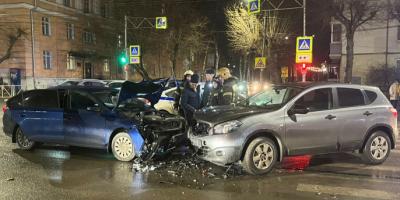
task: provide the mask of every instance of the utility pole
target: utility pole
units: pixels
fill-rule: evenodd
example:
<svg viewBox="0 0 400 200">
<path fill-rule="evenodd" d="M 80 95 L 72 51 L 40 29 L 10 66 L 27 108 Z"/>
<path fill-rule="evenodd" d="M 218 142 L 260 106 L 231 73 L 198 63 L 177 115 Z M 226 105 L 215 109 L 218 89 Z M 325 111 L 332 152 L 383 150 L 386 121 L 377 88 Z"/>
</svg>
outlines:
<svg viewBox="0 0 400 200">
<path fill-rule="evenodd" d="M 267 19 L 266 13 L 264 13 L 263 18 L 263 40 L 262 53 L 262 57 L 265 57 L 266 40 L 266 17 Z M 260 84 L 263 80 L 262 81 L 263 72 L 263 68 L 261 68 L 260 71 Z"/>
<path fill-rule="evenodd" d="M 306 0 L 303 0 L 303 36 L 306 36 Z"/>
<path fill-rule="evenodd" d="M 127 28 L 128 24 L 127 20 L 127 16 L 125 14 L 124 21 L 124 47 L 125 55 L 128 55 L 127 52 L 128 54 L 127 49 L 128 49 L 127 44 Z M 125 80 L 128 80 L 128 76 L 130 75 L 128 75 L 129 67 L 128 68 L 129 64 L 128 64 L 124 66 L 125 76 Z"/>
<path fill-rule="evenodd" d="M 303 0 L 303 36 L 306 36 L 306 0 Z M 302 82 L 306 82 L 306 79 L 307 71 L 304 71 L 304 73 L 302 69 Z M 305 65 L 304 63 L 303 66 Z"/>
</svg>

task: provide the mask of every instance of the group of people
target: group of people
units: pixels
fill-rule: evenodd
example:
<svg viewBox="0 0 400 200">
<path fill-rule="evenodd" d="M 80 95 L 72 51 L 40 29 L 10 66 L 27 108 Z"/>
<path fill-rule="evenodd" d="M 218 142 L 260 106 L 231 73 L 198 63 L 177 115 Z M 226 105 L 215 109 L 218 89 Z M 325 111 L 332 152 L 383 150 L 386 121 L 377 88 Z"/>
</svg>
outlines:
<svg viewBox="0 0 400 200">
<path fill-rule="evenodd" d="M 232 76 L 229 69 L 224 67 L 225 68 L 220 68 L 216 73 L 214 69 L 209 69 L 205 70 L 204 75 L 205 84 L 201 86 L 199 85 L 201 77 L 197 74 L 190 70 L 186 71 L 182 82 L 182 87 L 178 87 L 176 95 L 176 107 L 181 115 L 185 117 L 189 125 L 193 125 L 195 123 L 193 118 L 196 111 L 200 109 L 208 106 L 223 105 L 229 105 L 235 101 L 235 86 L 239 80 L 236 77 Z"/>
</svg>

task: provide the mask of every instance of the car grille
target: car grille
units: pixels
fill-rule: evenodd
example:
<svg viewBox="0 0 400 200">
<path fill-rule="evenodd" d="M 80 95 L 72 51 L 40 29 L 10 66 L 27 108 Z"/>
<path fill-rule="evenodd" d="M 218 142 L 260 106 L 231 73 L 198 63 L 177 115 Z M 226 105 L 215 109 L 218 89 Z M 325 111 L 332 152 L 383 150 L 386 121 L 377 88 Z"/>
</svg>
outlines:
<svg viewBox="0 0 400 200">
<path fill-rule="evenodd" d="M 204 136 L 209 135 L 209 131 L 211 128 L 209 124 L 201 122 L 197 122 L 199 123 L 195 123 L 197 124 L 193 126 L 193 135 L 198 136 Z"/>
</svg>

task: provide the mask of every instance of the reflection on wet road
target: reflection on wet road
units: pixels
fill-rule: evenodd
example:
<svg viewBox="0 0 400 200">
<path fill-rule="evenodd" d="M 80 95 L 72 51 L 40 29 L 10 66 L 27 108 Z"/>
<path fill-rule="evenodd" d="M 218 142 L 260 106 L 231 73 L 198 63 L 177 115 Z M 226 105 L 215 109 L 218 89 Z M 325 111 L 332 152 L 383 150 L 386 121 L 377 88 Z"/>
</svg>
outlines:
<svg viewBox="0 0 400 200">
<path fill-rule="evenodd" d="M 310 166 L 303 170 L 288 170 L 277 167 L 270 175 L 255 177 L 241 174 L 236 168 L 226 175 L 224 169 L 186 156 L 183 162 L 179 154 L 171 160 L 163 162 L 152 163 L 147 166 L 149 171 L 144 173 L 136 172 L 132 167 L 132 163 L 117 162 L 111 155 L 103 151 L 60 146 L 42 146 L 31 152 L 19 150 L 16 145 L 10 143 L 9 138 L 0 132 L 0 199 L 175 199 L 283 199 L 400 199 L 400 150 L 394 150 L 385 164 L 376 166 L 364 165 L 356 155 L 348 154 L 315 156 L 311 159 Z"/>
</svg>

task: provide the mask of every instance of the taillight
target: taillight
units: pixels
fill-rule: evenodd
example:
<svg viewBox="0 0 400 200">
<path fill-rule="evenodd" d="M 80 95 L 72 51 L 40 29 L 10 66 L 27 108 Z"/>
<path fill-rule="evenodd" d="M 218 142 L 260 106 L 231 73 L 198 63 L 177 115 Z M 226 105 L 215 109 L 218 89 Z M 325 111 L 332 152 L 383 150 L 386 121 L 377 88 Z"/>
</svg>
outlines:
<svg viewBox="0 0 400 200">
<path fill-rule="evenodd" d="M 8 109 L 7 105 L 5 104 L 3 104 L 2 107 L 3 112 L 5 113 Z"/>
<path fill-rule="evenodd" d="M 392 107 L 389 109 L 393 116 L 393 117 L 397 118 L 398 114 L 397 110 L 394 108 Z"/>
</svg>

